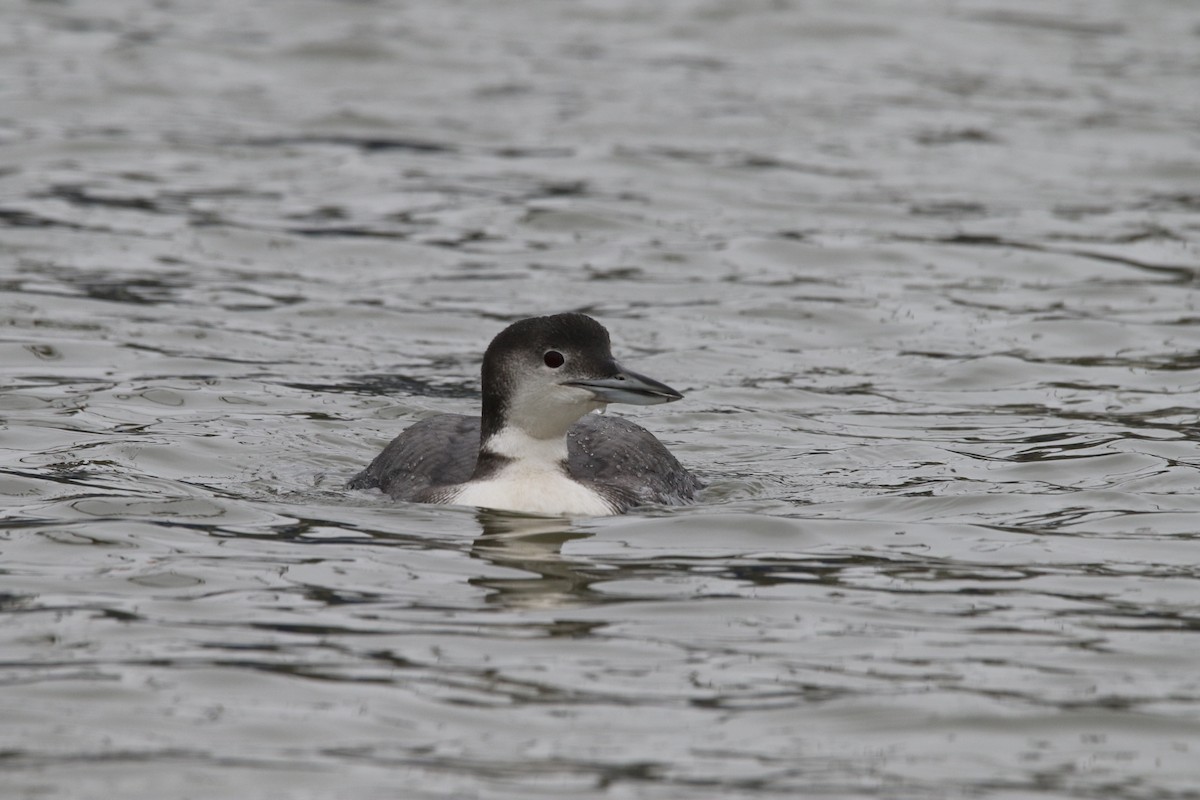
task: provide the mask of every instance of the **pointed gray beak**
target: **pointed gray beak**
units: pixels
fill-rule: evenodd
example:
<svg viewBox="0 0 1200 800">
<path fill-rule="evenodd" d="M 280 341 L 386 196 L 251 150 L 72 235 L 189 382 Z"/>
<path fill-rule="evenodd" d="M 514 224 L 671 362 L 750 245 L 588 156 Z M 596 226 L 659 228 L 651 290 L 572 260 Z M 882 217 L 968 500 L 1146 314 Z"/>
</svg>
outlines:
<svg viewBox="0 0 1200 800">
<path fill-rule="evenodd" d="M 680 393 L 662 383 L 616 365 L 617 371 L 612 377 L 592 380 L 572 381 L 565 384 L 586 389 L 592 392 L 599 401 L 609 403 L 624 403 L 640 405 L 658 404 L 675 401 L 683 398 Z"/>
</svg>

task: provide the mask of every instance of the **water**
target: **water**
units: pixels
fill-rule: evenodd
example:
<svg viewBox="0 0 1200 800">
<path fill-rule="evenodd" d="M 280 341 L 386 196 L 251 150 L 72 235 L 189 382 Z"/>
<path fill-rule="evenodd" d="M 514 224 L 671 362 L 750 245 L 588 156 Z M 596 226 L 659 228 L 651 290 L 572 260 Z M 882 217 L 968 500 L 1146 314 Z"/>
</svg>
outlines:
<svg viewBox="0 0 1200 800">
<path fill-rule="evenodd" d="M 1199 99 L 1200 13 L 1192 3 L 784 2 L 218 2 L 24 1 L 0 9 L 0 498 L 0 750 L 5 798 L 246 798 L 1200 798 L 1197 558 L 1200 523 Z M 617 357 L 688 395 L 672 406 L 627 410 L 711 484 L 697 506 L 566 523 L 393 503 L 340 487 L 407 423 L 432 410 L 474 411 L 480 350 L 509 319 L 563 309 L 587 310 L 611 328 Z"/>
</svg>

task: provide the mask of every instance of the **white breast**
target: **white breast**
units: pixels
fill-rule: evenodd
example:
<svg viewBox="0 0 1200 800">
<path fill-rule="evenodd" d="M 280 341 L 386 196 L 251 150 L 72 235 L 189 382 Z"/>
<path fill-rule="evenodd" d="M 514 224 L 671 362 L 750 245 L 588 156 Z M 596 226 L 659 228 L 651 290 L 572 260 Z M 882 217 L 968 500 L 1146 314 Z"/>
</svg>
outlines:
<svg viewBox="0 0 1200 800">
<path fill-rule="evenodd" d="M 488 440 L 488 450 L 512 460 L 502 470 L 487 479 L 461 484 L 457 492 L 448 500 L 448 504 L 472 506 L 537 514 L 577 516 L 599 516 L 615 514 L 616 508 L 594 490 L 569 478 L 561 468 L 567 456 L 567 439 L 536 439 L 515 428 L 507 428 Z"/>
<path fill-rule="evenodd" d="M 523 470 L 516 464 L 506 468 L 490 479 L 463 484 L 459 492 L 450 499 L 450 504 L 471 506 L 538 514 L 574 516 L 603 516 L 615 513 L 614 507 L 594 490 L 572 480 L 557 469 L 551 472 Z"/>
</svg>

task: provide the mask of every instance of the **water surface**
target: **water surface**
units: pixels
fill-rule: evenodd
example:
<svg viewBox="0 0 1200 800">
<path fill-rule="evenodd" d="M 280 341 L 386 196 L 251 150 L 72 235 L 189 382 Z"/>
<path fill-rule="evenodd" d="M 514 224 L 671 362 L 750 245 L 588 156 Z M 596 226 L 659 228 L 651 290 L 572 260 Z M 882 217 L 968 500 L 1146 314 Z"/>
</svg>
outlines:
<svg viewBox="0 0 1200 800">
<path fill-rule="evenodd" d="M 1200 680 L 1197 676 L 1200 389 L 1200 139 L 1200 11 L 1190 3 L 788 2 L 559 3 L 219 2 L 190 6 L 123 0 L 25 1 L 0 11 L 0 713 L 5 797 L 484 798 L 1199 798 Z M 670 407 L 612 409 L 650 427 L 710 484 L 697 506 L 564 522 L 395 503 L 342 485 L 406 424 L 436 410 L 475 411 L 481 348 L 509 320 L 568 308 L 589 312 L 610 327 L 617 357 L 688 395 Z"/>
</svg>

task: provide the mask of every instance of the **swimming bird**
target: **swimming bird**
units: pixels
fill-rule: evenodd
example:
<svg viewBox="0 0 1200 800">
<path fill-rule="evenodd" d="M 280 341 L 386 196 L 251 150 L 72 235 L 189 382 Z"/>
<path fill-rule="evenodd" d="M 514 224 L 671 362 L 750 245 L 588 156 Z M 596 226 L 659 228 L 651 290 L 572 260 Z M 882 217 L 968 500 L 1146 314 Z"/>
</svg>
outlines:
<svg viewBox="0 0 1200 800">
<path fill-rule="evenodd" d="M 441 413 L 413 424 L 385 447 L 370 465 L 348 482 L 351 489 L 379 488 L 396 500 L 479 507 L 545 515 L 596 516 L 622 513 L 637 504 L 686 504 L 702 485 L 651 432 L 628 420 L 589 413 L 615 403 L 647 405 L 678 401 L 683 395 L 664 384 L 626 369 L 613 359 L 608 331 L 594 319 L 578 312 L 519 320 L 496 335 L 483 354 L 481 417 Z"/>
</svg>

